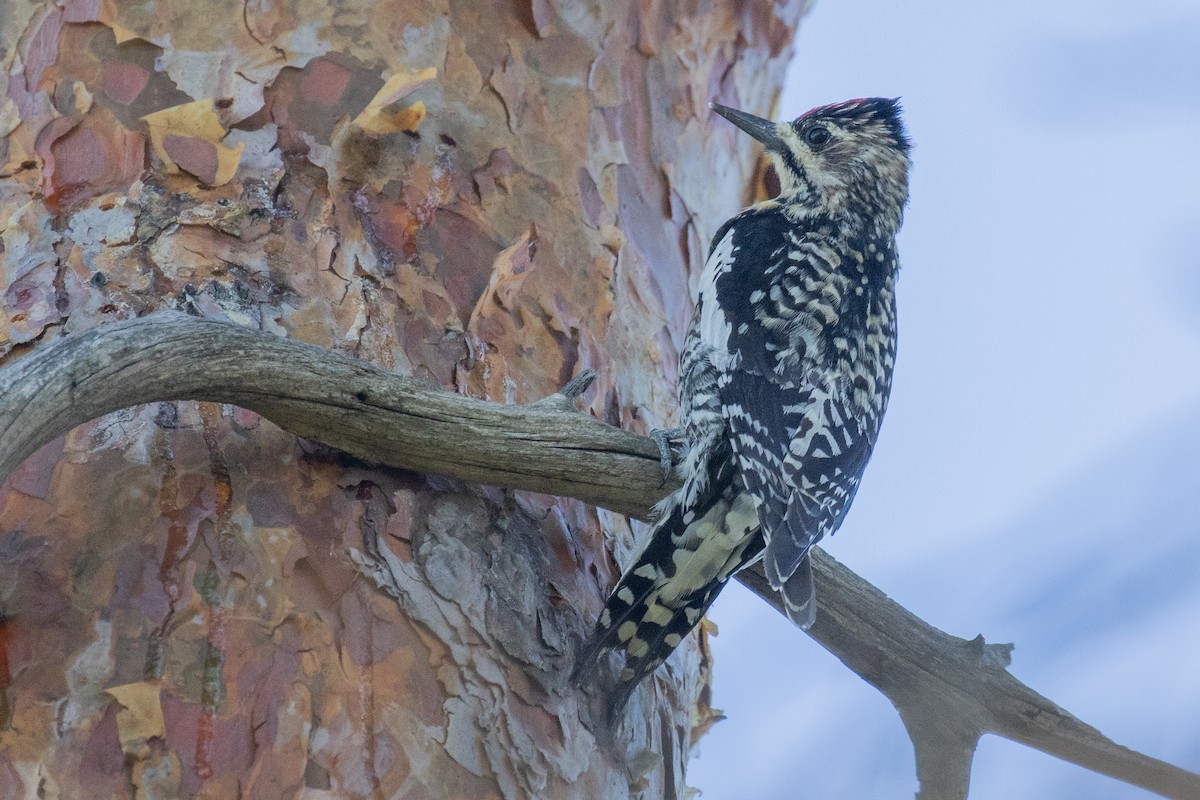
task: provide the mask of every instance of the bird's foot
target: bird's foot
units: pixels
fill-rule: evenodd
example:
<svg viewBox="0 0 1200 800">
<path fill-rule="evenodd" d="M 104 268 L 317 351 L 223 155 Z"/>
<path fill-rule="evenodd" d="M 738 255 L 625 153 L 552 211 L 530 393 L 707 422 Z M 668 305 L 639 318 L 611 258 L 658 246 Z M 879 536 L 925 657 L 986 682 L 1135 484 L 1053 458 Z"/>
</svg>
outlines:
<svg viewBox="0 0 1200 800">
<path fill-rule="evenodd" d="M 683 428 L 672 428 L 670 429 L 655 429 L 650 432 L 649 436 L 658 448 L 662 470 L 662 481 L 660 487 L 666 484 L 670 477 L 675 461 L 675 451 L 683 448 Z"/>
</svg>

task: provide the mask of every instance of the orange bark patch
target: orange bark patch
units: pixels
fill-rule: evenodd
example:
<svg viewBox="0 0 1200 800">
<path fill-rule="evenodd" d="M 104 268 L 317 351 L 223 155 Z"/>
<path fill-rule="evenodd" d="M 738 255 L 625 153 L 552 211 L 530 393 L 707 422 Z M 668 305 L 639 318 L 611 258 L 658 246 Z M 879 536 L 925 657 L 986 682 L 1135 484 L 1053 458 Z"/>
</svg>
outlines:
<svg viewBox="0 0 1200 800">
<path fill-rule="evenodd" d="M 501 148 L 491 152 L 487 165 L 471 174 L 478 195 L 481 200 L 486 201 L 500 192 L 508 193 L 511 187 L 509 179 L 517 172 L 517 167 L 507 149 Z"/>
<path fill-rule="evenodd" d="M 229 182 L 236 172 L 244 146 L 228 147 L 220 143 L 225 134 L 211 100 L 199 100 L 155 112 L 143 118 L 155 150 L 169 172 L 185 171 L 211 187 Z"/>
<path fill-rule="evenodd" d="M 307 152 L 308 146 L 300 134 L 306 134 L 319 144 L 331 144 L 336 126 L 345 118 L 353 118 L 368 105 L 384 84 L 377 71 L 348 56 L 332 53 L 311 60 L 303 69 L 284 68 L 266 92 L 264 110 L 280 128 L 280 143 L 288 152 Z M 249 125 L 266 121 L 256 117 Z"/>
<path fill-rule="evenodd" d="M 124 62 L 102 64 L 100 89 L 107 98 L 118 105 L 127 106 L 133 103 L 146 87 L 153 73 L 136 63 Z"/>
<path fill-rule="evenodd" d="M 354 125 L 368 133 L 379 135 L 401 131 L 414 132 L 426 113 L 424 104 L 419 101 L 406 109 L 399 106 L 400 101 L 437 75 L 436 69 L 430 68 L 416 72 L 401 69 L 390 77 L 367 106 L 354 120 Z"/>
<path fill-rule="evenodd" d="M 424 165 L 415 165 L 405 174 L 403 182 L 389 181 L 379 193 L 365 187 L 353 193 L 353 205 L 375 245 L 386 251 L 385 256 L 393 262 L 413 260 L 419 252 L 418 235 L 433 222 L 435 212 L 452 197 L 452 172 L 446 169 Z"/>
<path fill-rule="evenodd" d="M 502 244 L 497 243 L 494 233 L 474 210 L 459 203 L 439 210 L 430 232 L 431 249 L 440 255 L 433 277 L 440 282 L 458 310 L 463 326 L 467 325 L 472 310 L 488 284 L 490 278 L 492 261 L 502 249 Z"/>
<path fill-rule="evenodd" d="M 45 78 L 58 82 L 69 80 L 82 82 L 95 94 L 98 101 L 106 106 L 128 130 L 142 129 L 141 118 L 156 111 L 185 103 L 193 99 L 179 89 L 169 76 L 157 70 L 156 63 L 162 54 L 162 49 L 142 39 L 132 39 L 119 43 L 113 29 L 95 24 L 72 24 L 63 27 L 60 44 L 61 55 Z"/>
<path fill-rule="evenodd" d="M 536 226 L 531 226 L 527 234 L 494 258 L 489 283 L 476 303 L 468 324 L 468 330 L 477 341 L 474 362 L 466 372 L 459 374 L 459 389 L 474 396 L 497 400 L 513 401 L 516 385 L 510 373 L 511 348 L 516 345 L 516 328 L 520 326 L 520 315 L 514 314 L 516 302 L 526 276 L 533 266 L 533 260 L 538 250 L 538 236 Z"/>
<path fill-rule="evenodd" d="M 48 206 L 56 211 L 74 207 L 93 197 L 113 191 L 126 189 L 142 176 L 145 168 L 145 139 L 141 134 L 127 130 L 113 115 L 101 107 L 95 106 L 83 118 L 76 120 L 60 118 L 44 129 L 37 143 L 37 150 L 43 161 L 43 192 Z"/>
</svg>

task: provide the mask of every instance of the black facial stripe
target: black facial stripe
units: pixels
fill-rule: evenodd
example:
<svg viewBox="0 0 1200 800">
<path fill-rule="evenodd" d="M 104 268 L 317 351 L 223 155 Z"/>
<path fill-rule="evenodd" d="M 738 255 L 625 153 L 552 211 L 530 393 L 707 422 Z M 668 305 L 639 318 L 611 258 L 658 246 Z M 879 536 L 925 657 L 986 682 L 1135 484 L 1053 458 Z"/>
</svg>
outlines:
<svg viewBox="0 0 1200 800">
<path fill-rule="evenodd" d="M 800 180 L 807 183 L 805 172 L 796 159 L 794 153 L 788 148 L 784 148 L 780 153 L 782 159 L 787 170 L 794 175 Z"/>
</svg>

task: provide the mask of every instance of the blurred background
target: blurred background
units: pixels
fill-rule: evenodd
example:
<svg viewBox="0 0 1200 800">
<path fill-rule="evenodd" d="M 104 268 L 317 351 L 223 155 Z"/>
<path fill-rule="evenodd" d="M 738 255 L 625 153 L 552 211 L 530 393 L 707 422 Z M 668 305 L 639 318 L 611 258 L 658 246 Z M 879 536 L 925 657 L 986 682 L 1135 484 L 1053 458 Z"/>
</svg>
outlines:
<svg viewBox="0 0 1200 800">
<path fill-rule="evenodd" d="M 1125 2 L 892 3 L 822 0 L 803 23 L 779 114 L 789 119 L 819 104 L 866 95 L 901 96 L 915 147 L 911 203 L 901 235 L 900 354 L 888 420 L 854 507 L 828 551 L 927 621 L 958 636 L 1016 643 L 1011 672 L 1120 744 L 1200 772 L 1200 7 L 1192 0 Z M 711 614 L 717 623 L 715 704 L 729 716 L 703 739 L 687 778 L 709 798 L 905 798 L 917 787 L 911 744 L 890 702 L 736 583 L 722 595 Z M 970 798 L 1151 798 L 1151 794 L 989 735 L 977 752 Z"/>
</svg>

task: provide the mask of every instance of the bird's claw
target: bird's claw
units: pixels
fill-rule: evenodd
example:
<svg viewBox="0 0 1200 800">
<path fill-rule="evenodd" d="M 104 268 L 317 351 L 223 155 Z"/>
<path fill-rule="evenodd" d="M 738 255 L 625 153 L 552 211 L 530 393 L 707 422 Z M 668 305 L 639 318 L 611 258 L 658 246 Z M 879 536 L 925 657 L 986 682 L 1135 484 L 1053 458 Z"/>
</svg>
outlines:
<svg viewBox="0 0 1200 800">
<path fill-rule="evenodd" d="M 681 440 L 682 428 L 673 428 L 671 429 L 655 429 L 650 432 L 649 437 L 656 445 L 659 452 L 662 471 L 662 481 L 660 487 L 665 485 L 670 477 L 674 466 L 673 441 Z"/>
</svg>

